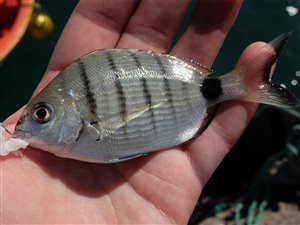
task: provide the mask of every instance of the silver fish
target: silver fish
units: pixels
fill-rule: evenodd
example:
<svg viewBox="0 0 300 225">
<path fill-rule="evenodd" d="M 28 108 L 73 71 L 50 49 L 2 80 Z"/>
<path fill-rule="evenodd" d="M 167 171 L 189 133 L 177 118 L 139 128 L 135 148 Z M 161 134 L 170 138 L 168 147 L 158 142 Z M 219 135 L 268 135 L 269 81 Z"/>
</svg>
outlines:
<svg viewBox="0 0 300 225">
<path fill-rule="evenodd" d="M 250 74 L 242 67 L 220 77 L 204 76 L 210 72 L 204 69 L 200 65 L 175 56 L 147 51 L 123 49 L 108 49 L 92 52 L 82 57 L 67 67 L 34 98 L 27 105 L 16 127 L 14 137 L 28 141 L 30 146 L 53 153 L 58 156 L 90 162 L 112 163 L 138 157 L 154 151 L 179 145 L 199 135 L 207 124 L 207 111 L 217 104 L 226 100 L 237 99 L 290 107 L 299 106 L 299 100 L 282 87 L 272 84 L 261 73 L 261 82 L 259 86 L 251 87 Z M 283 34 L 269 43 L 279 52 L 291 34 Z M 265 71 L 269 70 L 275 59 L 265 65 Z M 256 60 L 252 58 L 245 62 L 245 68 Z"/>
</svg>

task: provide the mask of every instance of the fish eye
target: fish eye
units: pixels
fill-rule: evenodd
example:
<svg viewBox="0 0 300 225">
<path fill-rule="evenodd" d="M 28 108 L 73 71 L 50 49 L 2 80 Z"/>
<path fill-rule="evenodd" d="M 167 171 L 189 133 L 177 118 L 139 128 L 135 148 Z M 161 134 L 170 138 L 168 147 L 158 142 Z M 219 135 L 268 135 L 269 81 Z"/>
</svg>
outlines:
<svg viewBox="0 0 300 225">
<path fill-rule="evenodd" d="M 39 123 L 44 123 L 48 122 L 51 118 L 53 113 L 53 109 L 49 104 L 45 103 L 37 103 L 39 104 L 35 105 L 31 114 L 31 118 L 35 121 Z"/>
</svg>

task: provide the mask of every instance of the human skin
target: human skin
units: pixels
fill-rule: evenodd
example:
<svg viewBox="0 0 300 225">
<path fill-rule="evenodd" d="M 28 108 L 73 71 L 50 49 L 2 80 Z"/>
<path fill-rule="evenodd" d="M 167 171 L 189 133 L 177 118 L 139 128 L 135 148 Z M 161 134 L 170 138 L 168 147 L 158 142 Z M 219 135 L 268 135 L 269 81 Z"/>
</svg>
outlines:
<svg viewBox="0 0 300 225">
<path fill-rule="evenodd" d="M 201 136 L 181 146 L 157 152 L 144 157 L 115 164 L 96 164 L 61 158 L 40 150 L 31 148 L 24 150 L 25 156 L 21 159 L 13 157 L 1 158 L 1 224 L 13 223 L 40 224 L 46 223 L 75 224 L 107 224 L 126 223 L 130 224 L 153 223 L 167 224 L 174 223 L 183 224 L 187 223 L 204 186 L 221 161 L 237 141 L 255 112 L 256 104 L 236 101 L 229 101 L 219 105 L 215 116 L 211 123 Z M 167 52 L 173 37 L 190 1 L 163 1 L 157 2 L 146 0 L 100 1 L 82 1 L 77 5 L 56 46 L 46 72 L 34 95 L 38 92 L 66 66 L 79 57 L 91 51 L 107 48 L 131 48 Z M 242 2 L 241 0 L 199 0 L 190 22 L 181 38 L 172 50 L 171 54 L 186 57 L 210 67 L 214 61 L 230 28 L 234 22 Z M 246 60 L 265 44 L 260 42 L 250 45 L 242 54 L 236 66 Z M 5 124 L 12 130 L 20 115 L 20 110 L 6 120 Z"/>
</svg>

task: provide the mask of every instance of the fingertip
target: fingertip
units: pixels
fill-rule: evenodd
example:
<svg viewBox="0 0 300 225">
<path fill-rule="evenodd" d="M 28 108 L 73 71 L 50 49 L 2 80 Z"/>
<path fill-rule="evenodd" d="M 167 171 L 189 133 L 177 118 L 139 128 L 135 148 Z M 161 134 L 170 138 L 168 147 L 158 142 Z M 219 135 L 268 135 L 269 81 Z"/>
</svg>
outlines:
<svg viewBox="0 0 300 225">
<path fill-rule="evenodd" d="M 14 128 L 15 125 L 19 118 L 20 118 L 21 114 L 23 111 L 25 107 L 24 105 L 22 108 L 21 108 L 17 111 L 4 120 L 3 123 L 4 126 L 10 130 L 8 131 L 12 131 L 11 128 Z"/>
<path fill-rule="evenodd" d="M 265 66 L 265 65 L 269 65 L 275 63 L 277 54 L 276 53 L 275 49 L 269 44 L 264 42 L 256 42 L 251 44 L 244 50 L 239 58 L 235 67 L 237 68 L 239 67 L 243 67 L 244 69 L 259 70 L 263 70 Z"/>
<path fill-rule="evenodd" d="M 219 51 L 226 36 L 233 24 L 237 16 L 243 1 L 241 0 L 232 0 L 216 1 L 198 0 L 191 17 L 190 22 L 182 35 L 172 50 L 172 54 L 192 59 L 208 67 L 212 65 Z"/>
</svg>

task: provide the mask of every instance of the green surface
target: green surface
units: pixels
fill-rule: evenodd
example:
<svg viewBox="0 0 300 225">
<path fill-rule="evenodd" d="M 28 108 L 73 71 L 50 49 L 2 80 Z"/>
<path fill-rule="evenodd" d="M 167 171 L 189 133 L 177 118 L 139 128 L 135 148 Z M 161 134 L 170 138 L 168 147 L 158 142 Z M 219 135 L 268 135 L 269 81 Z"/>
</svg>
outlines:
<svg viewBox="0 0 300 225">
<path fill-rule="evenodd" d="M 275 82 L 285 84 L 291 91 L 300 97 L 300 91 L 299 84 L 292 86 L 290 81 L 295 80 L 300 84 L 300 77 L 296 77 L 296 72 L 300 70 L 300 12 L 293 16 L 289 15 L 286 9 L 287 6 L 292 6 L 300 9 L 300 0 L 246 0 L 243 6 L 235 24 L 228 37 L 221 51 L 213 68 L 219 74 L 227 71 L 232 68 L 241 52 L 248 44 L 258 40 L 269 41 L 281 33 L 293 30 L 294 32 L 290 42 L 283 53 L 278 64 L 274 77 Z M 44 72 L 56 42 L 68 18 L 77 2 L 77 0 L 42 0 L 41 3 L 44 8 L 54 20 L 56 26 L 54 35 L 50 38 L 44 41 L 36 41 L 27 34 L 5 61 L 0 69 L 0 121 L 26 103 L 42 76 Z"/>
</svg>

